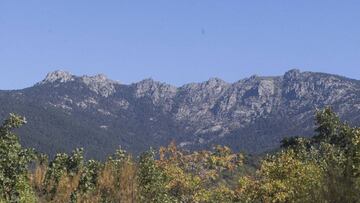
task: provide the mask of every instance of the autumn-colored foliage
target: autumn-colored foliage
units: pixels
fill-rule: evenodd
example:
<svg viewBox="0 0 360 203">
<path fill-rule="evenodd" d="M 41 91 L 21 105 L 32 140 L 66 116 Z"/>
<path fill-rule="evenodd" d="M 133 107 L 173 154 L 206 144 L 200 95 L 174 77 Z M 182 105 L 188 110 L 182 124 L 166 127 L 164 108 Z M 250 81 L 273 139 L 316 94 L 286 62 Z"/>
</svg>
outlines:
<svg viewBox="0 0 360 203">
<path fill-rule="evenodd" d="M 316 125 L 315 136 L 311 138 L 294 137 L 283 140 L 281 150 L 264 156 L 258 164 L 252 163 L 248 156 L 240 153 L 235 153 L 225 146 L 214 146 L 213 150 L 193 151 L 188 151 L 178 148 L 174 142 L 166 147 L 162 147 L 157 151 L 151 149 L 137 157 L 133 157 L 120 148 L 104 162 L 83 159 L 83 149 L 75 149 L 71 154 L 59 153 L 50 161 L 46 155 L 39 154 L 30 149 L 23 149 L 12 130 L 25 123 L 25 119 L 12 114 L 0 129 L 0 202 L 74 202 L 84 203 L 101 202 L 182 203 L 193 203 L 262 202 L 267 203 L 274 202 L 359 202 L 360 196 L 360 130 L 340 121 L 329 107 L 316 113 Z"/>
</svg>

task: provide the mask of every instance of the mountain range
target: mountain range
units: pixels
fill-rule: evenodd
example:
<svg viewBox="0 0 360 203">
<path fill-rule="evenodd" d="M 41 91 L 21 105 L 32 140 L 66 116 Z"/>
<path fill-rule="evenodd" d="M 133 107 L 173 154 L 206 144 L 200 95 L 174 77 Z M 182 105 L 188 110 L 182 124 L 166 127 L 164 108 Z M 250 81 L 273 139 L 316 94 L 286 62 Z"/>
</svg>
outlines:
<svg viewBox="0 0 360 203">
<path fill-rule="evenodd" d="M 76 76 L 64 71 L 55 71 L 50 73 L 41 81 L 31 87 L 19 90 L 0 90 L 0 118 L 5 119 L 10 112 L 25 116 L 29 122 L 18 131 L 22 144 L 53 155 L 58 152 L 68 152 L 77 147 L 84 147 L 87 157 L 102 159 L 114 151 L 119 146 L 136 154 L 152 147 L 156 148 L 174 141 L 182 148 L 190 149 L 205 149 L 218 144 L 230 146 L 233 150 L 256 154 L 276 149 L 283 138 L 291 136 L 312 136 L 314 127 L 314 112 L 318 109 L 329 106 L 344 119 L 353 124 L 360 124 L 360 81 L 326 73 L 304 72 L 294 69 L 281 76 L 264 77 L 255 75 L 230 84 L 218 78 L 213 78 L 201 83 L 191 83 L 178 87 L 148 79 L 128 85 L 111 80 L 104 75 L 86 76 Z"/>
</svg>

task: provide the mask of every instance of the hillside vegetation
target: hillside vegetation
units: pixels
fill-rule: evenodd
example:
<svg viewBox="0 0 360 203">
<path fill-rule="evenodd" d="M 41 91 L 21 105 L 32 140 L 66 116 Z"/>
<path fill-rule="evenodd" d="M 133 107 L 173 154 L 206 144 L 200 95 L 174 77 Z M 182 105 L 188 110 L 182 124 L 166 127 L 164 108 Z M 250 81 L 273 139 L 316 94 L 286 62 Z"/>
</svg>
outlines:
<svg viewBox="0 0 360 203">
<path fill-rule="evenodd" d="M 35 149 L 52 157 L 58 152 L 71 153 L 74 148 L 85 148 L 84 157 L 105 161 L 120 145 L 128 152 L 136 156 L 152 147 L 166 146 L 173 140 L 184 150 L 211 150 L 213 146 L 218 144 L 229 147 L 236 152 L 242 151 L 253 154 L 262 154 L 279 148 L 281 140 L 289 136 L 312 137 L 314 129 L 314 111 L 329 106 L 343 119 L 355 126 L 360 126 L 360 81 L 326 73 L 304 72 L 297 70 L 290 70 L 280 76 L 253 76 L 229 83 L 215 77 L 203 82 L 186 84 L 178 87 L 150 79 L 146 79 L 132 84 L 122 84 L 102 75 L 88 76 L 77 76 L 64 71 L 51 72 L 40 82 L 33 86 L 24 89 L 7 91 L 0 90 L 0 118 L 6 118 L 12 111 L 26 117 L 29 122 L 18 131 L 23 146 Z"/>
<path fill-rule="evenodd" d="M 133 157 L 120 148 L 103 162 L 83 159 L 83 149 L 75 149 L 71 154 L 59 153 L 51 160 L 45 155 L 37 153 L 35 150 L 22 148 L 17 137 L 12 131 L 27 122 L 24 118 L 13 114 L 5 121 L 0 130 L 0 202 L 134 202 L 154 203 L 183 202 L 215 203 L 222 202 L 359 202 L 360 196 L 360 129 L 349 125 L 341 121 L 329 107 L 316 113 L 316 135 L 311 138 L 292 137 L 282 141 L 280 150 L 264 157 L 258 162 L 243 154 L 234 153 L 227 146 L 215 146 L 211 151 L 188 151 L 177 149 L 175 142 L 156 151 L 151 149 L 137 157 Z"/>
</svg>

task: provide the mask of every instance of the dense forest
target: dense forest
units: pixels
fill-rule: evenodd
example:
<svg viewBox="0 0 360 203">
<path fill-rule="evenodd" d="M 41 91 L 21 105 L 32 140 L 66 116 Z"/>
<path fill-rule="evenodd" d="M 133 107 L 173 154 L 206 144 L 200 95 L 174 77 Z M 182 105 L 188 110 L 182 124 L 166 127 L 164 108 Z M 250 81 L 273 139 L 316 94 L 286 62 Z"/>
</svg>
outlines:
<svg viewBox="0 0 360 203">
<path fill-rule="evenodd" d="M 27 149 L 22 147 L 14 130 L 26 123 L 25 118 L 12 114 L 4 122 L 0 129 L 0 202 L 127 202 L 156 202 L 160 203 L 173 202 L 197 202 L 202 203 L 223 202 L 360 202 L 360 128 L 352 127 L 345 122 L 341 122 L 339 118 L 329 107 L 316 112 L 315 118 L 316 124 L 315 135 L 311 138 L 294 137 L 283 140 L 280 149 L 257 160 L 249 155 L 233 152 L 227 146 L 215 146 L 211 151 L 187 151 L 178 149 L 175 143 L 155 151 L 151 149 L 137 157 L 133 157 L 120 148 L 105 161 L 89 160 L 84 159 L 83 149 L 75 149 L 72 154 L 59 153 L 51 159 L 33 149 Z"/>
</svg>

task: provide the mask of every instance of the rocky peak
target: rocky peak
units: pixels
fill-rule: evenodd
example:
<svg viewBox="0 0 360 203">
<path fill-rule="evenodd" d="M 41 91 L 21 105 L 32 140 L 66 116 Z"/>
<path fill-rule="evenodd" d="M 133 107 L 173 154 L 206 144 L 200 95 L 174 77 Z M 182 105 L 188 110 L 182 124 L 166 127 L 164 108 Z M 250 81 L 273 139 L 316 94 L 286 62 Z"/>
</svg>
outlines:
<svg viewBox="0 0 360 203">
<path fill-rule="evenodd" d="M 212 88 L 218 89 L 222 89 L 228 86 L 230 86 L 230 84 L 221 79 L 214 77 L 206 81 L 198 83 L 192 83 L 186 84 L 181 87 L 180 88 L 187 91 L 196 91 L 201 90 L 206 91 L 214 89 Z"/>
<path fill-rule="evenodd" d="M 223 80 L 222 79 L 215 77 L 210 78 L 207 82 L 207 83 L 212 84 L 228 84 Z"/>
<path fill-rule="evenodd" d="M 136 83 L 135 84 L 135 85 L 140 86 L 152 86 L 160 84 L 160 82 L 158 82 L 151 78 L 147 78 L 145 79 L 144 79 Z"/>
<path fill-rule="evenodd" d="M 300 70 L 298 69 L 292 69 L 288 71 L 284 74 L 284 79 L 287 80 L 294 80 L 298 79 L 301 74 Z"/>
<path fill-rule="evenodd" d="M 260 77 L 259 76 L 255 74 L 256 75 L 252 75 L 247 79 L 250 81 L 256 81 L 260 79 Z"/>
<path fill-rule="evenodd" d="M 206 85 L 210 87 L 219 87 L 228 86 L 229 84 L 223 80 L 218 78 L 210 78 L 207 82 L 206 80 Z"/>
<path fill-rule="evenodd" d="M 86 75 L 81 77 L 81 79 L 84 83 L 89 84 L 98 83 L 96 84 L 109 83 L 118 84 L 118 82 L 116 81 L 112 81 L 114 80 L 108 79 L 108 77 L 106 75 L 102 74 L 98 74 L 94 76 L 88 76 Z"/>
<path fill-rule="evenodd" d="M 43 81 L 40 82 L 40 84 L 52 83 L 57 82 L 63 83 L 65 82 L 72 81 L 74 80 L 74 76 L 68 72 L 66 71 L 60 70 L 56 70 L 56 71 L 48 73 Z"/>
<path fill-rule="evenodd" d="M 115 85 L 120 84 L 117 82 L 109 79 L 103 74 L 97 74 L 99 75 L 91 76 L 82 76 L 81 79 L 89 88 L 91 90 L 100 95 L 104 97 L 107 97 L 115 93 L 116 92 L 115 87 Z"/>
<path fill-rule="evenodd" d="M 152 79 L 153 78 L 149 78 L 141 81 L 132 85 L 136 86 L 135 87 L 135 96 L 138 97 L 142 97 L 146 95 L 149 96 L 154 97 L 155 100 L 159 100 L 159 98 L 165 98 L 174 96 L 176 94 L 177 88 L 168 84 L 159 82 Z"/>
</svg>

